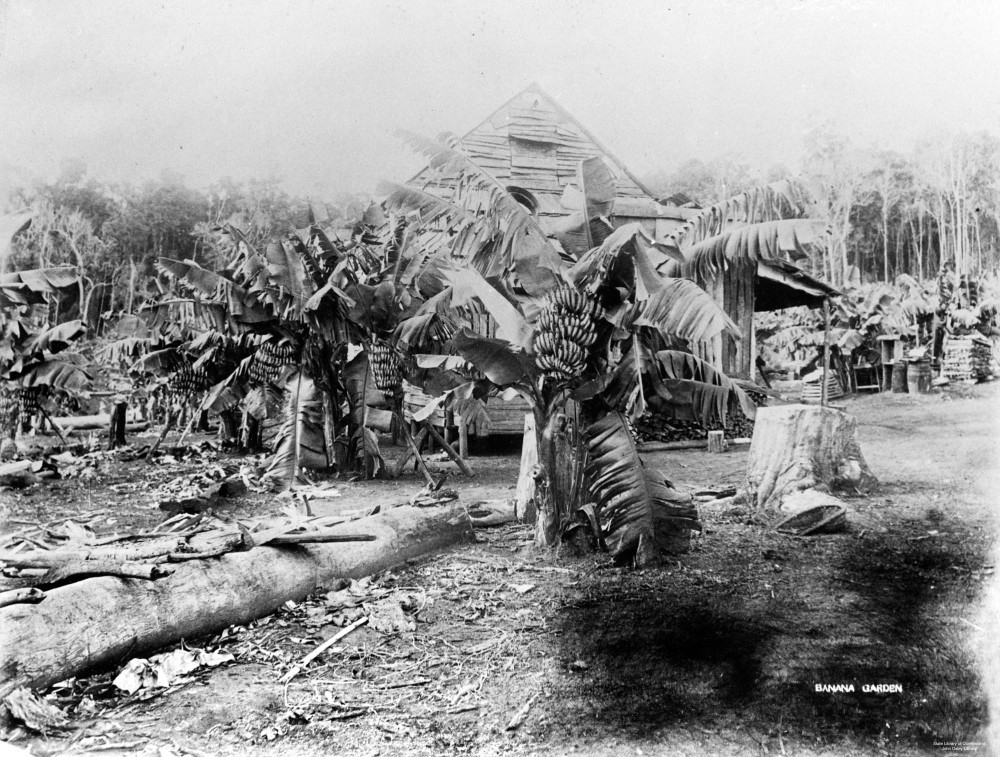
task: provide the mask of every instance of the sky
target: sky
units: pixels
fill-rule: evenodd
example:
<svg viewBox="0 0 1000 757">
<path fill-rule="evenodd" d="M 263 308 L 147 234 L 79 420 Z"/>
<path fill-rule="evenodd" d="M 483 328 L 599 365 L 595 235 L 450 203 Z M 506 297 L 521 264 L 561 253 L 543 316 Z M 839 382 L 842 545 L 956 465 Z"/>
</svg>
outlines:
<svg viewBox="0 0 1000 757">
<path fill-rule="evenodd" d="M 95 179 L 138 183 L 170 170 L 198 187 L 222 178 L 278 178 L 292 192 L 330 198 L 342 192 L 371 192 L 381 179 L 404 180 L 420 165 L 394 134 L 400 128 L 434 136 L 443 130 L 464 134 L 521 89 L 536 81 L 639 176 L 673 168 L 685 160 L 738 152 L 754 165 L 797 165 L 806 127 L 827 119 L 856 141 L 907 151 L 925 133 L 988 129 L 1000 134 L 1000 0 L 846 0 L 632 1 L 412 0 L 404 1 L 216 0 L 0 0 L 0 188 L 33 178 L 54 179 L 64 158 L 82 158 Z"/>
</svg>

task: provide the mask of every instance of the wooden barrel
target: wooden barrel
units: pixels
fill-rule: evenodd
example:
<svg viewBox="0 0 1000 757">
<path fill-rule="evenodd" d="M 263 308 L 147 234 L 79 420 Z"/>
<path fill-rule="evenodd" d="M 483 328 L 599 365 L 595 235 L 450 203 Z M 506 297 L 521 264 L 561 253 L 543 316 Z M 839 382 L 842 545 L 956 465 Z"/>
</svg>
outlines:
<svg viewBox="0 0 1000 757">
<path fill-rule="evenodd" d="M 892 385 L 891 389 L 893 393 L 907 393 L 908 389 L 907 384 L 907 362 L 900 360 L 893 364 L 892 379 Z"/>
<path fill-rule="evenodd" d="M 923 359 L 919 360 L 913 360 L 908 363 L 907 370 L 907 383 L 909 393 L 929 393 L 931 389 L 931 383 L 932 377 L 930 363 L 929 359 Z"/>
</svg>

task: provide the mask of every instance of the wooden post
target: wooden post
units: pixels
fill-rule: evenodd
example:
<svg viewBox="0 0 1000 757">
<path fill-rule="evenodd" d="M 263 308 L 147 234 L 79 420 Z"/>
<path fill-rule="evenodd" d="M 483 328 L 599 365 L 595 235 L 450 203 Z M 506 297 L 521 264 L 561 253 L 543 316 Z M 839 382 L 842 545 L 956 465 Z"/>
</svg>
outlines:
<svg viewBox="0 0 1000 757">
<path fill-rule="evenodd" d="M 460 469 L 466 476 L 473 477 L 474 473 L 471 469 L 449 442 L 445 440 L 429 421 L 425 420 L 423 424 L 428 431 L 430 437 L 436 441 L 442 448 L 445 453 L 457 464 Z"/>
<path fill-rule="evenodd" d="M 456 415 L 456 422 L 458 426 L 459 440 L 459 453 L 461 457 L 466 458 L 469 456 L 469 444 L 468 427 L 464 419 L 461 415 Z"/>
<path fill-rule="evenodd" d="M 828 403 L 828 379 L 830 367 L 830 314 L 829 297 L 825 297 L 823 301 L 824 329 L 823 366 L 821 394 L 821 406 L 826 407 Z"/>
<path fill-rule="evenodd" d="M 114 449 L 121 446 L 125 446 L 126 414 L 127 404 L 123 401 L 116 401 L 113 406 L 112 412 L 110 417 L 109 432 L 109 449 Z"/>
<path fill-rule="evenodd" d="M 724 450 L 724 431 L 720 430 L 708 431 L 707 444 L 708 452 L 715 453 L 722 453 Z"/>
<path fill-rule="evenodd" d="M 414 446 L 408 445 L 405 449 L 392 468 L 392 478 L 397 478 L 402 474 L 405 467 L 410 458 L 414 456 Z M 413 439 L 414 445 L 418 448 L 423 442 L 427 434 L 427 430 L 422 428 Z M 399 423 L 399 427 L 405 439 L 407 431 L 407 427 L 405 423 Z"/>
</svg>

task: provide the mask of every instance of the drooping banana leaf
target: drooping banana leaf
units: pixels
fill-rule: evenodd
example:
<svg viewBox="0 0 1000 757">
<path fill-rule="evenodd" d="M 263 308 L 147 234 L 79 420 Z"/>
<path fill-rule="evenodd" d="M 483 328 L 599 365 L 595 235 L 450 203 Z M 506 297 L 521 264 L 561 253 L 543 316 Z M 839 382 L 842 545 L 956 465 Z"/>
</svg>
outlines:
<svg viewBox="0 0 1000 757">
<path fill-rule="evenodd" d="M 22 352 L 27 355 L 44 352 L 57 353 L 67 349 L 71 343 L 86 334 L 87 328 L 81 320 L 74 320 L 65 322 L 44 330 L 30 337 L 22 346 Z"/>
<path fill-rule="evenodd" d="M 0 215 L 0 274 L 6 273 L 8 260 L 13 239 L 17 234 L 27 228 L 32 222 L 33 214 L 28 211 L 16 213 Z"/>
<path fill-rule="evenodd" d="M 256 386 L 247 393 L 243 401 L 248 413 L 258 420 L 263 420 L 276 417 L 282 406 L 282 389 L 275 384 L 269 383 L 263 386 Z"/>
<path fill-rule="evenodd" d="M 478 273 L 468 269 L 453 269 L 447 272 L 449 283 L 452 289 L 452 307 L 459 308 L 466 307 L 471 300 L 478 300 L 494 320 L 499 334 L 514 346 L 527 349 L 531 344 L 533 329 L 528 321 L 510 301 Z"/>
<path fill-rule="evenodd" d="M 656 560 L 661 551 L 670 551 L 677 548 L 679 540 L 685 540 L 691 530 L 700 530 L 697 513 L 690 497 L 675 491 L 660 475 L 644 466 L 622 414 L 614 412 L 602 417 L 587 428 L 585 434 L 588 451 L 587 476 L 608 547 L 616 562 L 642 567 Z"/>
<path fill-rule="evenodd" d="M 312 379 L 299 371 L 291 376 L 284 387 L 286 400 L 284 411 L 284 420 L 278 434 L 276 448 L 265 475 L 269 478 L 280 482 L 288 488 L 303 480 L 302 470 L 308 468 L 325 468 L 328 464 L 323 426 L 323 408 L 321 394 Z"/>
<path fill-rule="evenodd" d="M 643 377 L 652 374 L 655 370 L 652 353 L 643 342 L 638 333 L 634 333 L 630 341 L 631 346 L 624 353 L 621 359 L 610 374 L 610 379 L 601 393 L 601 399 L 611 408 L 620 412 L 630 412 L 634 419 L 645 413 L 647 405 L 643 389 Z"/>
<path fill-rule="evenodd" d="M 86 360 L 83 356 L 72 353 L 63 353 L 56 357 L 28 362 L 16 367 L 5 377 L 23 388 L 44 387 L 76 396 L 84 392 L 91 380 L 91 375 L 81 366 L 86 365 Z"/>
<path fill-rule="evenodd" d="M 630 223 L 620 227 L 608 236 L 601 245 L 589 251 L 566 273 L 569 279 L 576 287 L 584 287 L 593 293 L 604 287 L 620 287 L 636 293 L 636 299 L 644 300 L 659 286 L 660 277 L 650 256 L 651 251 L 676 259 L 682 259 L 679 252 L 651 239 L 640 223 Z"/>
<path fill-rule="evenodd" d="M 163 375 L 177 371 L 188 365 L 189 361 L 178 344 L 160 348 L 147 353 L 139 357 L 130 368 L 130 372 L 143 373 L 148 373 L 156 375 Z"/>
<path fill-rule="evenodd" d="M 739 259 L 760 260 L 787 259 L 795 262 L 809 257 L 811 251 L 821 244 L 826 226 L 825 221 L 813 219 L 792 219 L 772 221 L 727 229 L 685 250 L 684 275 L 709 277 L 726 267 L 729 262 Z"/>
<path fill-rule="evenodd" d="M 273 240 L 266 248 L 265 255 L 267 270 L 270 278 L 269 287 L 272 292 L 272 302 L 285 319 L 300 320 L 304 305 L 318 287 L 306 267 L 302 257 L 289 240 Z"/>
<path fill-rule="evenodd" d="M 259 301 L 258 297 L 241 284 L 221 273 L 205 269 L 193 260 L 180 261 L 162 257 L 156 262 L 160 270 L 198 292 L 214 299 L 225 307 L 228 316 L 236 321 L 243 323 L 257 323 L 273 320 L 273 317 Z"/>
<path fill-rule="evenodd" d="M 771 184 L 755 187 L 702 210 L 675 235 L 685 249 L 689 249 L 738 226 L 749 226 L 782 220 L 815 218 L 821 215 L 814 190 L 806 186 L 804 182 L 782 180 Z"/>
<path fill-rule="evenodd" d="M 463 329 L 455 335 L 452 342 L 458 354 L 478 369 L 491 381 L 500 388 L 523 383 L 533 383 L 538 374 L 533 358 L 523 351 L 515 350 L 510 343 L 503 340 L 485 337 L 468 329 Z"/>
<path fill-rule="evenodd" d="M 10 287 L 16 289 L 26 290 L 38 294 L 47 294 L 62 289 L 66 289 L 77 286 L 79 279 L 79 274 L 76 268 L 67 266 L 36 269 L 31 269 L 10 273 L 0 273 L 0 288 Z"/>
<path fill-rule="evenodd" d="M 491 241 L 499 234 L 487 221 L 450 202 L 416 188 L 385 182 L 379 188 L 389 194 L 384 203 L 388 210 L 415 218 L 413 234 L 417 243 L 412 245 L 408 255 L 400 257 L 394 273 L 394 281 L 405 285 L 420 275 L 422 269 L 435 259 L 445 258 L 461 265 L 471 266 L 486 276 L 501 271 L 484 251 L 492 248 Z"/>
<path fill-rule="evenodd" d="M 494 251 L 496 263 L 502 267 L 504 276 L 508 271 L 514 271 L 520 284 L 530 296 L 540 296 L 558 286 L 561 281 L 562 260 L 558 252 L 550 243 L 530 212 L 487 172 L 462 153 L 446 145 L 410 132 L 400 132 L 401 137 L 413 149 L 429 158 L 431 169 L 441 175 L 458 178 L 452 197 L 453 202 L 474 215 L 485 214 L 499 237 Z"/>
<path fill-rule="evenodd" d="M 354 436 L 356 443 L 355 448 L 358 461 L 366 468 L 365 475 L 369 478 L 380 478 L 385 476 L 388 470 L 381 452 L 377 434 L 370 428 L 359 426 L 355 432 Z"/>
<path fill-rule="evenodd" d="M 624 308 L 616 314 L 614 321 L 616 325 L 628 330 L 637 326 L 655 328 L 663 334 L 675 336 L 692 343 L 708 341 L 725 332 L 739 337 L 740 330 L 733 321 L 706 291 L 691 280 L 665 277 L 660 280 L 660 284 L 645 301 Z"/>
<path fill-rule="evenodd" d="M 657 395 L 668 403 L 674 411 L 674 416 L 686 420 L 693 420 L 705 425 L 717 420 L 724 425 L 730 408 L 738 405 L 745 416 L 752 420 L 756 415 L 756 406 L 743 389 L 709 363 L 692 354 L 676 350 L 661 350 L 655 356 L 660 371 L 652 377 Z"/>
</svg>

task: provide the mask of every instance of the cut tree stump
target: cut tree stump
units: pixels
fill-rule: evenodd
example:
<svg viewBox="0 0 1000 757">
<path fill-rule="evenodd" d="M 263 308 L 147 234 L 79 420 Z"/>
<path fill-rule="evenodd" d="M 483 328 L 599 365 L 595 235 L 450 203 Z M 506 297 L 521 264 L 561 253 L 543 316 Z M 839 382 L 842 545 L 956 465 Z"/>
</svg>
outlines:
<svg viewBox="0 0 1000 757">
<path fill-rule="evenodd" d="M 707 448 L 709 453 L 723 453 L 725 449 L 724 431 L 709 431 L 707 438 Z"/>
<path fill-rule="evenodd" d="M 798 493 L 816 489 L 818 494 L 844 489 L 858 491 L 872 488 L 877 482 L 868 467 L 857 440 L 857 423 L 854 417 L 835 409 L 800 404 L 759 408 L 748 458 L 746 492 L 750 504 L 759 508 L 789 512 L 801 509 L 806 501 L 816 505 L 816 496 L 804 498 Z M 826 495 L 833 502 L 840 501 Z"/>
<path fill-rule="evenodd" d="M 124 663 L 128 658 L 144 655 L 179 641 L 209 634 L 271 614 L 289 600 L 297 601 L 340 578 L 358 578 L 394 567 L 416 557 L 474 538 L 469 516 L 461 503 L 455 501 L 433 509 L 402 506 L 336 527 L 352 532 L 360 529 L 377 537 L 374 541 L 325 545 L 263 546 L 244 552 L 227 553 L 218 558 L 178 563 L 173 574 L 155 581 L 110 577 L 89 578 L 45 592 L 47 597 L 38 604 L 14 604 L 0 609 L 0 701 L 19 687 L 43 688 L 70 677 Z"/>
</svg>

